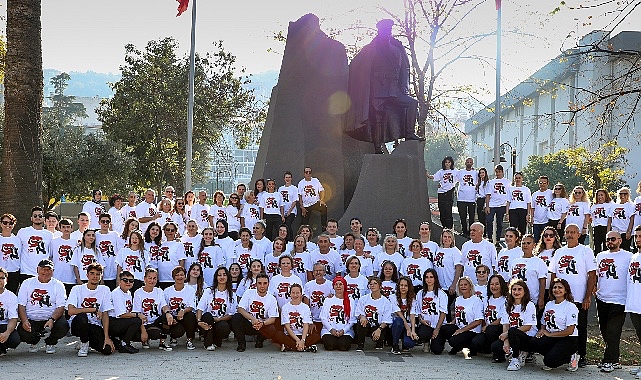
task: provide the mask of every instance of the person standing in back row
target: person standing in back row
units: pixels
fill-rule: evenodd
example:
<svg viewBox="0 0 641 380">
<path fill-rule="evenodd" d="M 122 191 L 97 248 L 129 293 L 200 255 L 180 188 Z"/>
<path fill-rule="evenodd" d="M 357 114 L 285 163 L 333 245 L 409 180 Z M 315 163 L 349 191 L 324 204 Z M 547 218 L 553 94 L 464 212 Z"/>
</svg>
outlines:
<svg viewBox="0 0 641 380">
<path fill-rule="evenodd" d="M 320 214 L 322 231 L 326 230 L 327 222 L 327 206 L 324 200 L 324 187 L 318 179 L 312 176 L 312 168 L 307 166 L 304 169 L 304 178 L 298 183 L 298 194 L 302 217 L 301 225 L 308 225 L 312 211 L 318 211 Z"/>
</svg>

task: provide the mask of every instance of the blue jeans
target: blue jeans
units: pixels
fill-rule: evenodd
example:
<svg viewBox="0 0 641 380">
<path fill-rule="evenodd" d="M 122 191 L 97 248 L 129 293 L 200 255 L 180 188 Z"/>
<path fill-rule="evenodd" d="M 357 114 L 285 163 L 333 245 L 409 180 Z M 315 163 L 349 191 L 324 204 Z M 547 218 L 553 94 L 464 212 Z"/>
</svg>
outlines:
<svg viewBox="0 0 641 380">
<path fill-rule="evenodd" d="M 403 321 L 403 319 L 397 316 L 394 316 L 393 321 L 391 327 L 393 342 L 394 345 L 397 345 L 402 336 L 403 342 L 402 344 L 404 348 L 410 349 L 414 347 L 416 343 L 411 337 L 407 336 L 406 330 Z"/>
<path fill-rule="evenodd" d="M 489 213 L 486 218 L 486 226 L 487 236 L 488 240 L 492 241 L 493 231 L 494 224 L 493 226 L 495 215 L 497 220 L 496 231 L 496 242 L 500 241 L 502 235 L 503 221 L 506 209 L 505 205 L 498 207 L 491 207 Z"/>
</svg>

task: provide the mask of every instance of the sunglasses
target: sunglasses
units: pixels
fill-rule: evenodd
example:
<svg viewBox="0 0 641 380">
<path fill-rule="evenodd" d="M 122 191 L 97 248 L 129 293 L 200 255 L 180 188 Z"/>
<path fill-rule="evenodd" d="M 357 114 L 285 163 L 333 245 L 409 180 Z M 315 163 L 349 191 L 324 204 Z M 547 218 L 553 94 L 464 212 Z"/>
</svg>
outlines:
<svg viewBox="0 0 641 380">
<path fill-rule="evenodd" d="M 479 274 L 485 274 L 488 272 L 483 270 L 481 271 L 477 271 L 474 273 Z"/>
<path fill-rule="evenodd" d="M 42 218 L 45 216 L 42 214 L 35 214 L 31 217 L 36 218 Z"/>
<path fill-rule="evenodd" d="M 554 188 L 555 192 L 557 190 L 562 190 L 562 188 Z"/>
<path fill-rule="evenodd" d="M 3 220 L 2 223 L 4 225 L 13 225 L 16 223 L 12 221 Z"/>
<path fill-rule="evenodd" d="M 135 280 L 132 278 L 123 278 L 120 280 L 126 283 L 134 283 Z"/>
<path fill-rule="evenodd" d="M 617 240 L 619 238 L 615 237 L 610 237 L 605 239 L 607 240 L 605 241 L 612 242 L 613 242 Z"/>
<path fill-rule="evenodd" d="M 108 220 L 100 220 L 100 223 L 105 224 L 107 224 L 111 222 Z"/>
<path fill-rule="evenodd" d="M 304 171 L 305 174 L 310 174 L 313 172 L 309 171 Z"/>
<path fill-rule="evenodd" d="M 546 238 L 553 238 L 556 236 L 553 234 L 543 234 L 543 237 Z"/>
</svg>

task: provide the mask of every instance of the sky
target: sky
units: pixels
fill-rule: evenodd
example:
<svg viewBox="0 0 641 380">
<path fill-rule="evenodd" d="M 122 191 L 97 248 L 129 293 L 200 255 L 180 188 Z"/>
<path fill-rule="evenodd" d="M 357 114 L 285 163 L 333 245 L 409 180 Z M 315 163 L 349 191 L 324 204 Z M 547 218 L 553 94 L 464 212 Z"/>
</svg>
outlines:
<svg viewBox="0 0 641 380">
<path fill-rule="evenodd" d="M 173 0 L 44 0 L 42 4 L 43 67 L 65 71 L 117 73 L 124 62 L 124 44 L 132 43 L 142 49 L 149 40 L 172 36 L 180 43 L 181 54 L 189 51 L 191 8 L 180 17 L 176 17 L 177 2 Z M 322 20 L 321 29 L 332 28 L 345 29 L 360 19 L 363 25 L 373 28 L 377 20 L 386 17 L 381 5 L 395 13 L 402 8 L 403 0 L 256 0 L 230 1 L 198 0 L 196 50 L 202 53 L 212 50 L 213 41 L 223 40 L 225 48 L 237 56 L 237 65 L 246 68 L 250 74 L 279 69 L 285 44 L 273 40 L 273 35 L 279 31 L 286 32 L 288 23 L 307 13 L 314 13 Z M 508 89 L 524 79 L 557 55 L 563 49 L 572 47 L 578 35 L 583 35 L 594 29 L 610 27 L 617 13 L 610 12 L 614 6 L 589 8 L 605 0 L 565 0 L 568 5 L 582 4 L 585 8 L 581 10 L 570 10 L 565 7 L 554 16 L 548 14 L 559 5 L 560 0 L 503 0 L 503 88 Z M 456 31 L 451 33 L 451 37 L 482 33 L 488 35 L 465 54 L 475 58 L 462 61 L 443 73 L 443 80 L 455 83 L 471 83 L 482 88 L 493 88 L 494 74 L 495 39 L 496 11 L 492 0 L 473 0 L 478 6 Z M 640 5 L 635 17 L 629 17 L 617 30 L 640 30 L 641 9 Z M 354 36 L 341 35 L 338 40 L 348 45 Z M 619 7 L 640 0 L 618 0 Z M 6 9 L 6 0 L 0 0 L 0 7 Z M 638 25 L 632 25 L 632 20 L 637 20 Z"/>
</svg>

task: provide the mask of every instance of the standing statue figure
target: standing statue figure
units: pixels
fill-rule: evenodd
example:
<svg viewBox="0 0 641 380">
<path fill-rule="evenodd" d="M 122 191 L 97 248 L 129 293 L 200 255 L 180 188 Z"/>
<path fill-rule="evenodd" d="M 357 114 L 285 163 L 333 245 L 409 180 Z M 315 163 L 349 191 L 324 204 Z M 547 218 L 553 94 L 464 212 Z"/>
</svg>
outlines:
<svg viewBox="0 0 641 380">
<path fill-rule="evenodd" d="M 385 19 L 378 22 L 376 26 L 378 31 L 377 36 L 354 57 L 349 68 L 349 81 L 348 92 L 351 102 L 350 110 L 347 116 L 346 127 L 346 133 L 355 139 L 374 143 L 376 153 L 383 153 L 385 149 L 385 143 L 403 138 L 407 140 L 424 140 L 415 134 L 415 129 L 418 101 L 409 96 L 409 79 L 410 69 L 408 57 L 401 42 L 392 36 L 393 20 Z"/>
</svg>

